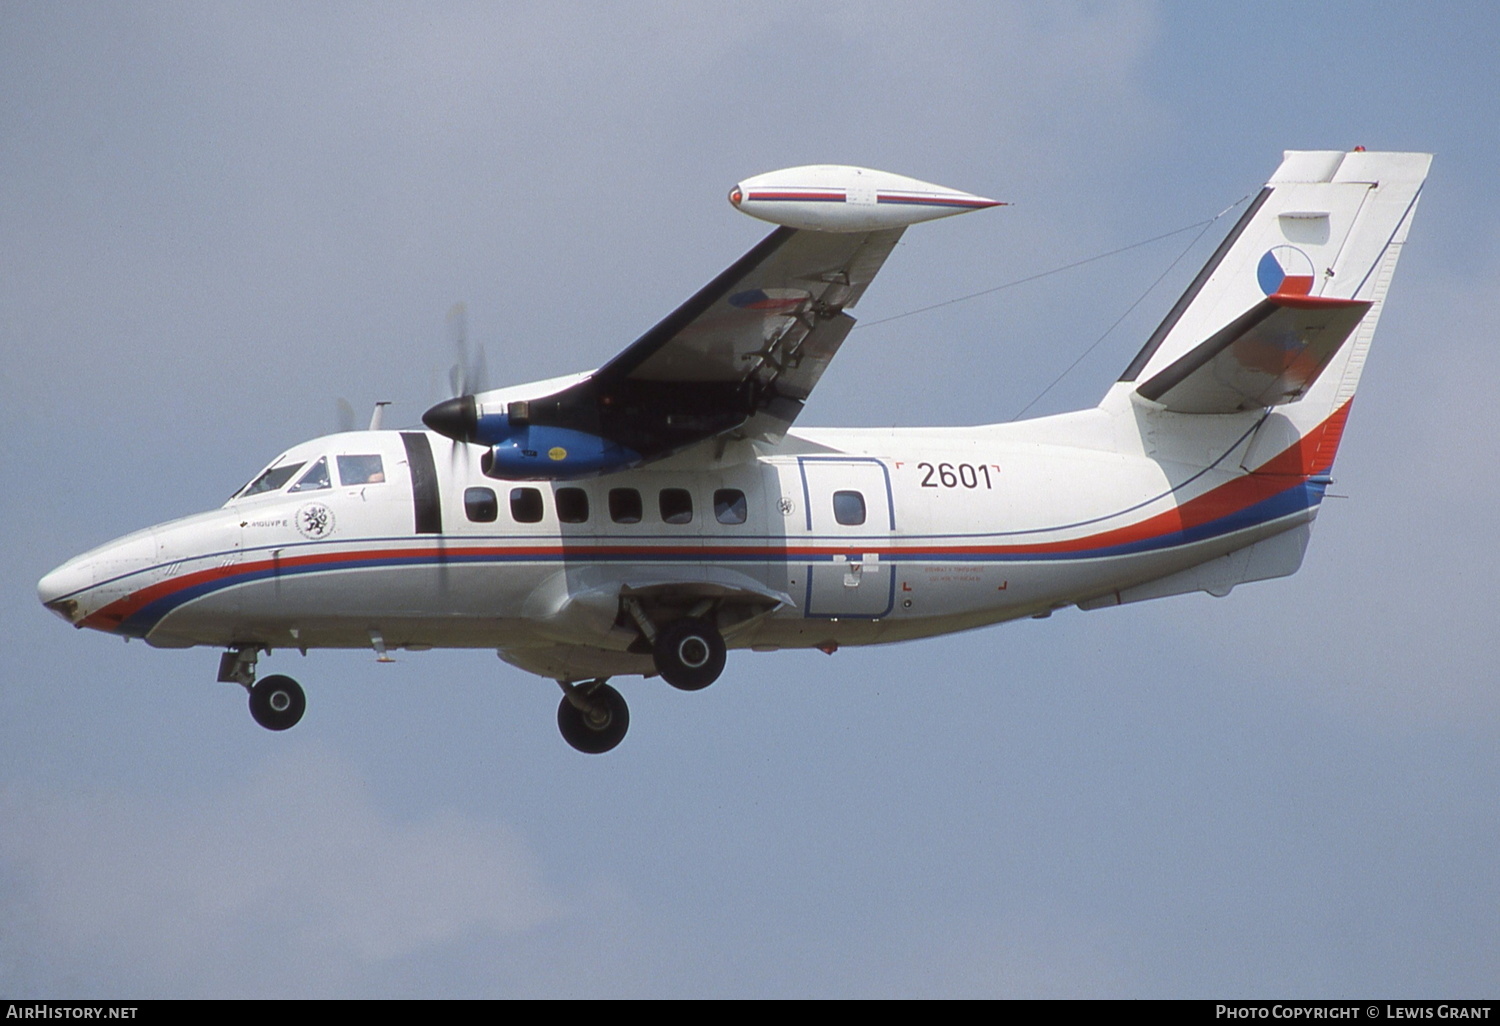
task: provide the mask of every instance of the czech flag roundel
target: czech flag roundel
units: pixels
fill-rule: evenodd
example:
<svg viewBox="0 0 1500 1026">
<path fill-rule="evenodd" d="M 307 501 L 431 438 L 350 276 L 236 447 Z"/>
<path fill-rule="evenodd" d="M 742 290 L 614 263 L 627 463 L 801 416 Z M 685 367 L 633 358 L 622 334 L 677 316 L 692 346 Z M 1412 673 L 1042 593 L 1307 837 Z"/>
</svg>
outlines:
<svg viewBox="0 0 1500 1026">
<path fill-rule="evenodd" d="M 1314 279 L 1312 260 L 1302 251 L 1292 246 L 1282 245 L 1273 248 L 1264 254 L 1257 267 L 1257 278 L 1262 291 L 1268 296 L 1277 295 L 1302 296 L 1310 295 Z"/>
</svg>

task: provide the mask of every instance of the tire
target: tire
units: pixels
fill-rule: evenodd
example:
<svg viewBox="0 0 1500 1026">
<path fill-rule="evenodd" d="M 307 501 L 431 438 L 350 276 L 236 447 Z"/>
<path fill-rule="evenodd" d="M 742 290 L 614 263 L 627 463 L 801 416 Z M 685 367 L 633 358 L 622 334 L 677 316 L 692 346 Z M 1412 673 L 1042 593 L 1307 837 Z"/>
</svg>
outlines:
<svg viewBox="0 0 1500 1026">
<path fill-rule="evenodd" d="M 577 709 L 566 696 L 562 699 L 557 716 L 559 729 L 565 741 L 577 750 L 589 754 L 600 754 L 613 750 L 623 739 L 629 727 L 629 713 L 627 703 L 615 688 L 603 683 L 594 686 L 587 694 L 589 701 L 595 705 L 600 715 L 596 717 Z"/>
<path fill-rule="evenodd" d="M 290 728 L 299 722 L 306 709 L 306 700 L 304 691 L 294 679 L 284 675 L 272 675 L 260 680 L 250 689 L 249 706 L 252 717 L 260 726 L 273 731 L 282 731 Z"/>
<path fill-rule="evenodd" d="M 671 685 L 682 690 L 699 690 L 708 686 L 718 679 L 726 665 L 726 647 L 723 638 L 712 624 L 702 619 L 686 618 L 672 623 L 658 632 L 653 648 L 653 659 L 658 673 Z"/>
</svg>

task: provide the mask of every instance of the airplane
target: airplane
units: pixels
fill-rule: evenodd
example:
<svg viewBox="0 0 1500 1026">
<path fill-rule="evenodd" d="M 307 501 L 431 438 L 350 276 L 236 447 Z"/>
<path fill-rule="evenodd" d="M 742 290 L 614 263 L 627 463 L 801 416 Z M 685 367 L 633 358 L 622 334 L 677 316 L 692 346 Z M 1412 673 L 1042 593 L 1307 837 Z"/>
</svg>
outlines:
<svg viewBox="0 0 1500 1026">
<path fill-rule="evenodd" d="M 296 725 L 307 706 L 302 686 L 284 673 L 257 678 L 258 658 L 279 649 L 371 649 L 377 656 L 442 647 L 495 649 L 505 662 L 560 684 L 558 726 L 566 742 L 586 754 L 611 751 L 626 735 L 630 711 L 611 678 L 654 675 L 687 692 L 713 684 L 732 650 L 835 649 L 942 635 L 1074 606 L 1088 610 L 1201 591 L 1222 597 L 1239 584 L 1291 575 L 1300 566 L 1431 155 L 1356 151 L 1291 151 L 1095 408 L 987 426 L 874 429 L 792 428 L 854 323 L 853 309 L 909 225 L 998 205 L 986 198 L 871 169 L 817 164 L 742 180 L 728 197 L 736 208 L 778 227 L 624 351 L 592 372 L 457 396 L 428 409 L 419 429 L 371 428 L 313 439 L 281 453 L 222 507 L 127 535 L 66 562 L 39 581 L 40 601 L 70 623 L 164 647 L 222 647 L 218 680 L 245 687 L 254 721 L 275 732 Z"/>
</svg>

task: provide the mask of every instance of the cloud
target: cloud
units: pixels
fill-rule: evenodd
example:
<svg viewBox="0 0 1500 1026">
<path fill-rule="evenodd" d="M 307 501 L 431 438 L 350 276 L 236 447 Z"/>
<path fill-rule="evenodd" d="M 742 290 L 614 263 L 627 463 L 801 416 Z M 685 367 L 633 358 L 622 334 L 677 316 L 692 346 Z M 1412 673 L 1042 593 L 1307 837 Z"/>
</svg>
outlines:
<svg viewBox="0 0 1500 1026">
<path fill-rule="evenodd" d="M 15 785 L 0 792 L 0 853 L 7 879 L 23 883 L 4 899 L 7 920 L 33 922 L 39 946 L 113 966 L 148 992 L 178 995 L 315 995 L 335 993 L 387 962 L 460 940 L 511 935 L 534 928 L 558 915 L 558 908 L 525 842 L 506 827 L 439 809 L 415 821 L 402 821 L 376 808 L 369 788 L 349 764 L 324 752 L 304 751 L 269 761 L 239 787 L 200 804 L 168 803 L 133 794 L 102 791 L 66 797 Z"/>
</svg>

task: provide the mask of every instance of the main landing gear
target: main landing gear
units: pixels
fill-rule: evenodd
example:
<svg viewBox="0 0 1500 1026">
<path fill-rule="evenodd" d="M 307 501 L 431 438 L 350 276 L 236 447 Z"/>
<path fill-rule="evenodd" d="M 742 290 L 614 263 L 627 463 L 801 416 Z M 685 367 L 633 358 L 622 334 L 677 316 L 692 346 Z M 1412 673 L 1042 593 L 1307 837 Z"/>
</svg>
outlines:
<svg viewBox="0 0 1500 1026">
<path fill-rule="evenodd" d="M 248 647 L 229 650 L 222 655 L 218 677 L 219 682 L 239 683 L 249 693 L 249 709 L 253 718 L 260 726 L 273 731 L 282 731 L 290 728 L 299 722 L 306 708 L 305 692 L 294 679 L 284 675 L 272 675 L 256 682 L 256 666 L 259 648 Z"/>
<path fill-rule="evenodd" d="M 669 684 L 682 690 L 695 691 L 711 685 L 722 674 L 726 661 L 726 645 L 719 631 L 708 621 L 695 618 L 685 618 L 673 622 L 657 632 L 652 644 L 653 661 L 658 672 Z"/>
<path fill-rule="evenodd" d="M 658 629 L 632 596 L 625 601 L 625 609 L 639 626 L 644 644 L 649 644 L 656 672 L 673 687 L 691 691 L 703 689 L 718 679 L 726 664 L 726 645 L 720 632 L 711 621 L 695 616 L 681 617 Z M 619 746 L 629 727 L 629 710 L 624 698 L 602 678 L 577 683 L 558 681 L 564 693 L 557 716 L 560 733 L 569 745 L 586 754 L 601 754 Z"/>
<path fill-rule="evenodd" d="M 627 595 L 622 598 L 622 609 L 635 623 L 644 644 L 649 645 L 656 671 L 669 684 L 682 690 L 701 690 L 716 681 L 726 666 L 726 644 L 717 626 L 703 616 L 712 606 L 706 602 L 689 611 L 689 615 L 670 620 L 661 627 L 648 615 L 637 596 Z"/>
<path fill-rule="evenodd" d="M 564 692 L 557 716 L 559 729 L 565 741 L 579 751 L 589 754 L 601 754 L 611 750 L 623 740 L 629 725 L 628 707 L 623 697 L 601 678 L 576 684 L 558 681 Z"/>
</svg>

